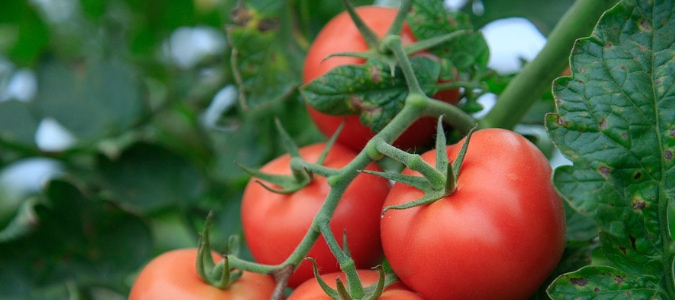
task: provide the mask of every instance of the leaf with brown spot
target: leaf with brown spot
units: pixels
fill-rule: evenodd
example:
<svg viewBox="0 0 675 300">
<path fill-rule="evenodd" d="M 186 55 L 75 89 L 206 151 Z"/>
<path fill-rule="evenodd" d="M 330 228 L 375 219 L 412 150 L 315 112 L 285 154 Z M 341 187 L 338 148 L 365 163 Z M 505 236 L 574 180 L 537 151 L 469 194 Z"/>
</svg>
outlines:
<svg viewBox="0 0 675 300">
<path fill-rule="evenodd" d="M 558 167 L 554 173 L 554 184 L 561 195 L 576 211 L 593 219 L 597 225 L 604 254 L 620 271 L 632 274 L 671 274 L 656 281 L 659 290 L 666 290 L 665 285 L 672 285 L 672 266 L 675 255 L 663 251 L 674 247 L 669 223 L 671 211 L 675 214 L 671 195 L 675 189 L 675 163 L 672 158 L 675 141 L 672 134 L 675 123 L 675 78 L 671 75 L 675 66 L 675 17 L 675 4 L 671 1 L 625 0 L 606 12 L 597 24 L 591 36 L 577 40 L 570 56 L 572 76 L 554 80 L 553 89 L 557 112 L 546 117 L 546 126 L 552 141 L 574 165 Z M 620 285 L 629 289 L 649 276 L 642 275 L 632 278 L 621 275 L 625 280 Z M 599 279 L 598 286 L 604 295 L 617 282 Z M 559 287 L 576 288 L 567 278 L 554 281 Z M 631 290 L 633 297 L 641 298 L 642 292 Z M 616 298 L 626 294 L 616 293 Z M 572 278 L 585 277 L 575 274 Z"/>
</svg>

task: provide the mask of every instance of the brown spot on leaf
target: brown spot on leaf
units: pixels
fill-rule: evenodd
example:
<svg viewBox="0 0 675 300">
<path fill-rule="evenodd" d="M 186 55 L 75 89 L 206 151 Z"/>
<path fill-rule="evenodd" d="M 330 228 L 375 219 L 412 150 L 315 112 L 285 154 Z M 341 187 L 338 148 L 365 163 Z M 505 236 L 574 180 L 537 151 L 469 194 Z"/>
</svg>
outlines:
<svg viewBox="0 0 675 300">
<path fill-rule="evenodd" d="M 652 28 L 647 19 L 642 19 L 639 24 L 639 28 L 644 31 L 651 32 L 652 30 Z"/>
<path fill-rule="evenodd" d="M 611 168 L 603 165 L 598 168 L 598 172 L 604 177 L 609 177 L 609 176 L 611 172 Z"/>
<path fill-rule="evenodd" d="M 600 293 L 600 288 L 596 287 L 594 289 L 595 294 L 596 293 Z"/>
<path fill-rule="evenodd" d="M 581 67 L 578 69 L 579 73 L 586 73 L 586 69 L 585 67 Z"/>
<path fill-rule="evenodd" d="M 672 128 L 669 133 L 671 137 L 675 137 L 675 128 Z"/>
<path fill-rule="evenodd" d="M 611 43 L 608 43 L 603 47 L 606 49 L 611 49 L 615 46 Z"/>
<path fill-rule="evenodd" d="M 557 118 L 557 124 L 560 126 L 566 126 L 567 124 L 566 120 L 563 117 L 559 116 Z"/>
<path fill-rule="evenodd" d="M 635 173 L 633 177 L 634 180 L 640 179 L 642 175 L 642 173 L 638 171 L 638 172 Z"/>
<path fill-rule="evenodd" d="M 633 203 L 633 209 L 636 210 L 641 210 L 645 208 L 646 206 L 646 202 L 642 200 L 638 200 Z"/>
<path fill-rule="evenodd" d="M 618 249 L 621 253 L 625 255 L 627 253 L 627 249 L 625 247 L 619 246 Z"/>
<path fill-rule="evenodd" d="M 381 70 L 375 66 L 373 66 L 375 65 L 371 66 L 369 72 L 370 72 L 370 76 L 373 82 L 378 83 L 382 81 L 382 77 Z"/>
<path fill-rule="evenodd" d="M 588 280 L 585 278 L 570 278 L 570 282 L 575 285 L 580 286 L 584 286 L 588 284 Z"/>
<path fill-rule="evenodd" d="M 669 149 L 664 152 L 664 158 L 669 161 L 672 160 L 673 156 L 673 151 Z"/>
<path fill-rule="evenodd" d="M 598 126 L 600 130 L 605 130 L 607 126 L 607 120 L 606 118 L 602 118 L 599 123 Z"/>
<path fill-rule="evenodd" d="M 614 278 L 615 279 L 613 280 L 619 284 L 621 284 L 625 282 L 625 279 L 622 277 L 618 275 Z"/>
</svg>

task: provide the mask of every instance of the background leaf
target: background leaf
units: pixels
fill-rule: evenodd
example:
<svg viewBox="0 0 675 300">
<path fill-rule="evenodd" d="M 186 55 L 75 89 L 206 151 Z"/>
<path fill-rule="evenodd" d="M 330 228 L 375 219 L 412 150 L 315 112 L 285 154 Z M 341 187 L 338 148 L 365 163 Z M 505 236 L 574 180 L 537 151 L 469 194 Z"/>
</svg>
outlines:
<svg viewBox="0 0 675 300">
<path fill-rule="evenodd" d="M 635 274 L 666 274 L 666 278 L 672 278 L 671 262 L 673 253 L 663 251 L 669 248 L 673 241 L 668 232 L 664 231 L 665 213 L 670 203 L 666 192 L 675 188 L 672 153 L 675 146 L 675 98 L 672 71 L 675 66 L 675 19 L 670 18 L 675 12 L 672 1 L 622 1 L 603 16 L 592 35 L 577 42 L 571 55 L 571 68 L 573 76 L 560 78 L 554 82 L 553 91 L 559 113 L 547 116 L 547 127 L 554 143 L 575 165 L 556 168 L 554 179 L 557 189 L 576 211 L 594 218 L 601 233 L 600 238 L 605 255 L 624 272 Z M 636 275 L 635 280 L 626 283 L 642 282 L 642 275 Z M 668 280 L 661 285 L 673 285 Z"/>
</svg>

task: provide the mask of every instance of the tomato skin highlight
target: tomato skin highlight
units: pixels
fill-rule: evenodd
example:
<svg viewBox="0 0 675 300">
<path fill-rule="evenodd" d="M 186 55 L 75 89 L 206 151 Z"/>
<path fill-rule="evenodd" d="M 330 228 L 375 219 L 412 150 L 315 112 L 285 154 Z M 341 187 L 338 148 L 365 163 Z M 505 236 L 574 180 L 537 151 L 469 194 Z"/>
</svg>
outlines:
<svg viewBox="0 0 675 300">
<path fill-rule="evenodd" d="M 561 200 L 551 184 L 551 168 L 545 156 L 530 142 L 516 133 L 502 129 L 484 129 L 473 133 L 459 176 L 455 193 L 428 205 L 402 210 L 388 210 L 381 222 L 383 248 L 392 268 L 402 282 L 428 299 L 525 299 L 533 294 L 553 271 L 561 258 L 565 243 L 565 218 Z M 413 187 L 398 183 L 393 186 L 384 206 L 406 203 L 420 198 L 424 193 Z M 449 159 L 456 158 L 463 141 L 447 147 Z M 435 149 L 422 155 L 423 160 L 435 165 Z M 404 174 L 415 174 L 406 168 Z"/>
<path fill-rule="evenodd" d="M 332 300 L 321 288 L 315 278 L 311 278 L 303 283 L 294 290 L 287 300 Z M 409 289 L 399 281 L 393 283 L 386 288 L 381 296 L 376 299 L 381 300 L 422 300 L 423 298 Z M 379 272 L 372 270 L 357 270 L 362 283 L 365 287 L 376 283 L 379 277 Z M 336 278 L 340 278 L 346 284 L 346 276 L 341 272 L 332 273 L 321 275 L 321 277 L 331 288 L 336 288 Z"/>
<path fill-rule="evenodd" d="M 325 201 L 330 189 L 325 177 L 315 175 L 311 183 L 300 190 L 290 194 L 279 194 L 268 191 L 252 178 L 245 189 L 242 201 L 242 221 L 245 238 L 252 255 L 257 262 L 265 264 L 279 264 L 285 261 L 300 243 L 308 231 L 315 216 Z M 372 267 L 380 263 L 383 257 L 379 231 L 379 221 L 383 202 L 390 188 L 390 183 L 385 179 L 367 174 L 359 174 L 349 186 L 337 206 L 330 224 L 332 232 L 341 246 L 345 228 L 350 252 L 357 266 L 365 268 Z M 338 272 L 339 266 L 323 237 L 319 238 L 307 255 L 314 258 L 318 265 L 321 273 Z M 324 167 L 341 168 L 353 160 L 357 153 L 341 145 L 335 143 L 324 163 Z M 260 169 L 263 172 L 275 174 L 290 174 L 290 155 L 284 155 L 271 161 Z M 290 279 L 288 285 L 294 287 L 314 276 L 311 262 L 302 261 Z M 324 142 L 300 148 L 300 154 L 306 161 L 315 162 L 325 146 Z M 374 163 L 366 169 L 380 170 Z"/>
<path fill-rule="evenodd" d="M 197 248 L 192 248 L 167 251 L 155 258 L 144 267 L 134 282 L 128 300 L 155 300 L 159 299 L 166 300 L 206 300 L 210 299 L 231 300 L 269 300 L 274 291 L 275 282 L 272 277 L 256 273 L 246 272 L 227 289 L 223 290 L 214 287 L 203 281 L 196 272 Z M 224 259 L 216 253 L 212 252 L 213 260 L 218 261 Z"/>
<path fill-rule="evenodd" d="M 352 57 L 332 57 L 325 59 L 328 55 L 341 52 L 359 52 L 368 50 L 368 46 L 349 16 L 346 12 L 342 12 L 328 22 L 314 40 L 306 56 L 303 71 L 303 82 L 307 83 L 325 74 L 338 66 L 350 64 L 363 64 L 364 60 Z M 322 113 L 306 104 L 310 116 L 317 127 L 325 136 L 330 138 L 344 120 L 345 125 L 337 141 L 356 151 L 360 151 L 375 134 L 366 126 L 361 123 L 358 115 L 336 116 Z M 436 129 L 436 120 L 432 118 L 423 118 L 412 124 L 394 143 L 397 147 L 407 150 L 427 145 L 431 140 Z M 393 22 L 398 10 L 392 7 L 370 6 L 358 6 L 356 11 L 364 21 L 378 36 L 383 37 Z M 459 93 L 457 89 L 441 91 L 434 96 L 435 98 L 456 105 L 459 100 Z M 405 22 L 400 35 L 404 45 L 417 41 L 409 26 Z"/>
</svg>

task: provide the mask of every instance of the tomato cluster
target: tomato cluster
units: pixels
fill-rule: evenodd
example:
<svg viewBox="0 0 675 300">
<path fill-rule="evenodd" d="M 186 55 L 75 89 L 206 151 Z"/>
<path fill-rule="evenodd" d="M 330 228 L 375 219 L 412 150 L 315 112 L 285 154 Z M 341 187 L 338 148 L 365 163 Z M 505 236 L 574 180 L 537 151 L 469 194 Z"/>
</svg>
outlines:
<svg viewBox="0 0 675 300">
<path fill-rule="evenodd" d="M 379 272 L 365 270 L 387 261 L 399 280 L 386 287 L 379 299 L 524 299 L 532 295 L 553 271 L 562 255 L 565 241 L 565 225 L 562 203 L 550 181 L 552 171 L 547 159 L 533 144 L 519 134 L 503 129 L 481 129 L 473 134 L 462 162 L 453 192 L 431 203 L 405 209 L 389 209 L 382 215 L 384 208 L 411 202 L 424 196 L 424 192 L 415 187 L 398 182 L 392 185 L 389 180 L 371 174 L 359 173 L 350 181 L 330 219 L 330 230 L 341 248 L 346 248 L 357 269 L 361 281 L 365 286 L 377 282 Z M 335 182 L 306 170 L 310 180 L 297 190 L 281 193 L 282 188 L 261 178 L 251 178 L 243 194 L 241 216 L 246 242 L 255 261 L 267 265 L 283 265 L 310 232 L 318 232 L 315 220 Z M 195 251 L 183 250 L 162 255 L 147 266 L 139 276 L 130 299 L 145 299 L 161 293 L 169 293 L 183 299 L 208 299 L 230 293 L 253 293 L 245 299 L 265 298 L 272 294 L 274 283 L 270 277 L 247 272 L 227 290 L 220 290 L 199 281 L 194 272 Z M 351 57 L 326 57 L 334 52 L 365 51 L 368 47 L 348 15 L 344 12 L 328 23 L 309 50 L 304 70 L 304 81 L 308 82 L 343 64 L 360 64 L 364 61 Z M 306 106 L 318 129 L 330 137 L 344 121 L 344 129 L 321 163 L 326 169 L 339 170 L 352 162 L 375 133 L 359 122 L 358 116 L 330 116 Z M 310 262 L 301 262 L 295 269 L 287 284 L 294 289 L 291 300 L 328 298 L 316 279 Z M 345 279 L 339 264 L 324 238 L 320 235 L 306 255 L 315 261 L 322 278 L 335 289 L 335 278 Z M 433 138 L 436 120 L 420 119 L 393 144 L 404 150 L 425 144 Z M 378 35 L 385 35 L 398 10 L 383 7 L 365 6 L 355 10 Z M 292 176 L 293 157 L 287 154 L 269 162 L 260 169 L 260 173 Z M 298 154 L 304 162 L 317 163 L 327 146 L 324 142 L 299 148 Z M 448 159 L 452 161 L 457 158 L 464 141 L 446 147 Z M 428 165 L 436 166 L 437 150 L 430 150 L 420 156 Z M 434 96 L 449 103 L 457 103 L 457 90 Z M 407 25 L 400 34 L 405 43 L 415 42 L 415 38 Z M 382 171 L 372 162 L 365 170 Z M 403 175 L 421 175 L 406 168 Z M 180 269 L 184 272 L 173 272 L 166 267 Z M 181 274 L 175 278 L 163 274 Z"/>
</svg>

